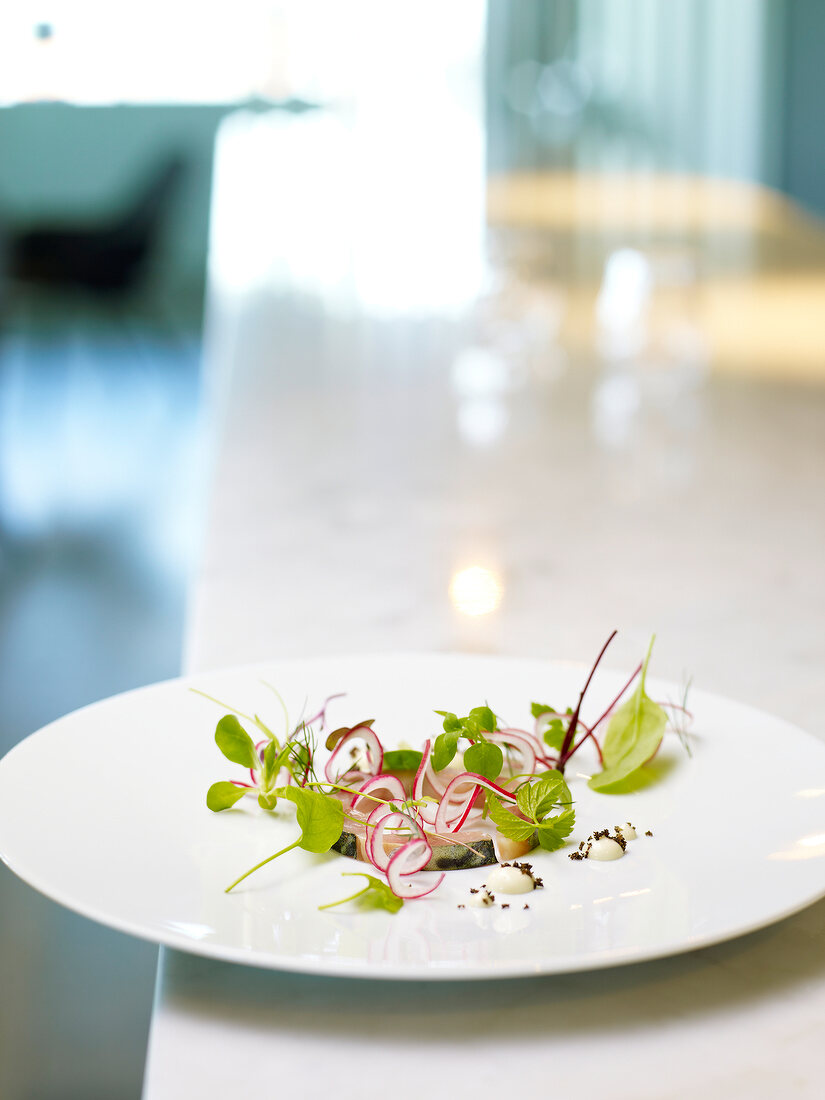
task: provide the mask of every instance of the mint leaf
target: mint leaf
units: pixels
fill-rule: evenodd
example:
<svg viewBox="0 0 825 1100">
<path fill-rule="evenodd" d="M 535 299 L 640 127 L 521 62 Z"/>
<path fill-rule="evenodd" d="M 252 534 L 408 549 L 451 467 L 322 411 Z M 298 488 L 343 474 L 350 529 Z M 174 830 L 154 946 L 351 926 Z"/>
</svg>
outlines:
<svg viewBox="0 0 825 1100">
<path fill-rule="evenodd" d="M 516 841 L 524 841 L 529 839 L 533 834 L 536 828 L 535 822 L 526 821 L 507 810 L 499 799 L 494 794 L 487 792 L 487 812 L 501 834 L 509 839 Z"/>
<path fill-rule="evenodd" d="M 215 733 L 215 741 L 223 755 L 232 762 L 253 770 L 257 769 L 260 763 L 251 737 L 243 728 L 237 718 L 231 714 L 225 716 L 218 722 Z"/>
<path fill-rule="evenodd" d="M 360 877 L 367 880 L 366 886 L 356 893 L 338 901 L 319 906 L 320 910 L 328 909 L 352 901 L 356 901 L 359 907 L 371 909 L 383 909 L 391 913 L 397 913 L 403 906 L 403 899 L 394 894 L 388 885 L 375 877 L 364 873 L 351 872 L 345 873 L 341 877 Z"/>
<path fill-rule="evenodd" d="M 575 823 L 575 813 L 571 808 L 554 817 L 548 818 L 537 825 L 536 829 L 540 846 L 545 850 L 553 851 L 563 846 L 565 840 L 573 830 Z"/>
<path fill-rule="evenodd" d="M 645 681 L 655 636 L 651 640 L 643 666 L 638 687 L 630 699 L 619 707 L 611 717 L 602 746 L 604 770 L 591 777 L 589 784 L 591 789 L 605 793 L 626 789 L 626 783 L 654 754 L 660 745 L 667 723 L 667 713 L 645 694 Z"/>
<path fill-rule="evenodd" d="M 277 789 L 274 793 L 278 796 L 287 798 L 296 805 L 298 823 L 303 833 L 296 844 L 305 850 L 317 854 L 326 853 L 339 838 L 343 830 L 343 805 L 339 799 L 304 788 L 290 786 Z"/>
<path fill-rule="evenodd" d="M 490 780 L 496 779 L 501 773 L 504 761 L 502 750 L 498 745 L 484 741 L 479 741 L 468 748 L 464 754 L 464 763 L 466 770 L 479 774 Z"/>
<path fill-rule="evenodd" d="M 422 760 L 422 752 L 410 749 L 388 751 L 384 753 L 383 771 L 392 773 L 403 771 L 417 772 Z"/>
<path fill-rule="evenodd" d="M 248 788 L 239 787 L 228 781 L 220 781 L 211 785 L 207 793 L 206 800 L 207 807 L 214 812 L 219 812 L 232 806 L 247 792 Z"/>
<path fill-rule="evenodd" d="M 435 740 L 431 758 L 432 766 L 435 771 L 441 771 L 451 763 L 457 753 L 459 737 L 459 730 L 450 730 L 438 735 Z"/>
</svg>

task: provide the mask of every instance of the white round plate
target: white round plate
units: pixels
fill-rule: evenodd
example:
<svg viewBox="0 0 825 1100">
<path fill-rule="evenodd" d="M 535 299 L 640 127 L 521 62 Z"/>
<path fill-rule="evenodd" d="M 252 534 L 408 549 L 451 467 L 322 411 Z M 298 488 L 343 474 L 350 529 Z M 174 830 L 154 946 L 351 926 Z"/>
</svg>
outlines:
<svg viewBox="0 0 825 1100">
<path fill-rule="evenodd" d="M 340 873 L 369 869 L 334 853 L 317 857 L 296 849 L 266 867 L 227 896 L 223 888 L 243 871 L 296 838 L 298 831 L 291 806 L 270 815 L 245 798 L 236 809 L 213 815 L 205 806 L 205 792 L 212 781 L 243 776 L 216 748 L 212 732 L 224 710 L 188 689 L 194 686 L 282 730 L 281 706 L 262 680 L 278 688 L 295 718 L 337 691 L 348 695 L 330 705 L 333 727 L 372 717 L 385 744 L 419 743 L 440 729 L 434 707 L 462 713 L 486 701 L 512 725 L 529 724 L 531 700 L 562 707 L 574 704 L 586 671 L 578 665 L 472 656 L 420 654 L 283 662 L 199 675 L 130 692 L 70 714 L 23 741 L 0 762 L 0 856 L 19 876 L 57 902 L 116 929 L 186 951 L 255 966 L 351 977 L 435 980 L 535 975 L 592 969 L 671 955 L 725 940 L 780 920 L 825 895 L 825 745 L 784 721 L 700 691 L 692 694 L 691 756 L 672 732 L 655 760 L 656 781 L 632 795 L 596 795 L 585 782 L 593 757 L 575 757 L 567 772 L 578 811 L 573 845 L 554 853 L 536 852 L 529 857 L 546 886 L 526 896 L 499 897 L 493 909 L 461 909 L 489 869 L 452 871 L 433 896 L 406 904 L 397 915 L 345 906 L 320 912 L 317 906 L 352 893 L 359 882 Z M 640 829 L 625 858 L 613 862 L 571 861 L 567 855 L 590 831 L 630 820 Z M 595 719 L 625 681 L 620 674 L 599 672 L 586 699 L 584 718 Z M 677 701 L 676 687 L 651 681 L 648 691 L 656 699 Z"/>
</svg>

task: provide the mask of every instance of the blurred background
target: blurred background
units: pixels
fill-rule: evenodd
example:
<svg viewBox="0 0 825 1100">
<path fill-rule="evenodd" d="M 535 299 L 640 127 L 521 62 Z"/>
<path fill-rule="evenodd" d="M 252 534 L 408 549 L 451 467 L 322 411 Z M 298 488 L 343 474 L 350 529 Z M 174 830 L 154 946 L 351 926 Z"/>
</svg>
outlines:
<svg viewBox="0 0 825 1100">
<path fill-rule="evenodd" d="M 594 442 L 608 457 L 627 453 L 643 419 L 658 436 L 663 492 L 688 481 L 707 377 L 757 378 L 817 392 L 825 377 L 825 162 L 823 154 L 825 6 L 816 0 L 425 0 L 413 4 L 360 0 L 234 0 L 233 4 L 14 0 L 0 12 L 0 754 L 44 723 L 88 702 L 180 672 L 188 582 L 196 565 L 219 382 L 209 368 L 236 303 L 281 297 L 296 318 L 315 301 L 351 335 L 353 318 L 367 317 L 403 368 L 414 371 L 422 344 L 405 361 L 405 342 L 422 319 L 476 334 L 451 361 L 458 431 L 467 448 L 489 448 L 506 432 L 509 393 L 528 378 L 550 386 L 580 366 L 595 372 L 588 413 Z M 139 1096 L 154 978 L 155 949 L 60 911 L 0 867 L 0 1095 L 6 1100 Z M 497 605 L 494 576 L 454 576 L 449 597 L 476 616 Z"/>
</svg>

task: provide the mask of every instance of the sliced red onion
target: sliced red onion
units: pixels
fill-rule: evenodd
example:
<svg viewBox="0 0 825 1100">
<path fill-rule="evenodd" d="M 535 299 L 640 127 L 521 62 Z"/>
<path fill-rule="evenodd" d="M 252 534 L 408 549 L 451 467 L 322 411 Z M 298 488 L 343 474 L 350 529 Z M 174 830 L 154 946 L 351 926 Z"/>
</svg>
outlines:
<svg viewBox="0 0 825 1100">
<path fill-rule="evenodd" d="M 387 816 L 387 808 L 383 805 L 377 805 L 367 817 L 365 825 L 365 853 L 369 862 L 376 866 L 373 854 L 373 847 L 375 828 L 378 824 L 383 816 Z M 395 811 L 389 811 L 390 814 Z"/>
<path fill-rule="evenodd" d="M 431 746 L 431 740 L 427 739 L 424 743 L 422 751 L 422 759 L 415 776 L 413 784 L 412 793 L 413 799 L 417 800 L 423 797 L 423 787 L 424 779 L 429 761 Z"/>
<path fill-rule="evenodd" d="M 412 899 L 424 897 L 436 890 L 446 876 L 442 871 L 432 883 L 428 878 L 414 878 L 427 864 L 432 857 L 432 847 L 425 838 L 413 838 L 396 851 L 390 859 L 386 871 L 388 882 L 394 894 L 403 899 Z"/>
<path fill-rule="evenodd" d="M 368 762 L 373 775 L 380 773 L 383 766 L 383 748 L 379 739 L 371 727 L 362 725 L 351 728 L 338 742 L 325 766 L 325 776 L 328 782 L 336 783 L 340 777 L 353 769 L 346 769 L 340 773 L 335 769 L 335 764 L 342 750 L 354 739 L 359 739 L 364 741 L 366 745 Z"/>
<path fill-rule="evenodd" d="M 403 784 L 397 776 L 387 773 L 381 773 L 365 781 L 359 789 L 359 793 L 352 803 L 351 808 L 354 812 L 363 811 L 361 804 L 362 800 L 370 806 L 375 806 L 374 800 L 362 797 L 367 794 L 374 794 L 382 790 L 386 792 L 389 798 L 403 802 L 407 799 L 407 795 Z"/>
<path fill-rule="evenodd" d="M 424 832 L 416 821 L 409 815 L 399 811 L 392 811 L 386 812 L 386 806 L 377 808 L 384 812 L 380 818 L 374 810 L 367 822 L 367 832 L 366 853 L 371 863 L 380 870 L 386 872 L 391 858 L 384 848 L 384 835 L 388 828 L 396 829 L 403 828 L 408 829 L 412 834 L 411 839 L 424 840 Z M 375 825 L 371 830 L 370 824 Z"/>
<path fill-rule="evenodd" d="M 537 756 L 536 747 L 529 736 L 524 731 L 508 730 L 500 730 L 484 734 L 488 741 L 502 745 L 509 745 L 520 752 L 520 762 L 516 769 L 516 774 L 533 775 L 536 770 Z"/>
<path fill-rule="evenodd" d="M 473 808 L 475 800 L 481 789 L 479 786 L 475 786 L 470 797 L 466 802 L 466 806 L 460 819 L 452 831 L 459 832 L 465 824 L 467 819 Z"/>
<path fill-rule="evenodd" d="M 424 780 L 431 774 L 430 757 L 432 741 L 428 739 L 424 743 L 421 762 L 415 776 L 412 791 L 413 800 L 418 801 L 424 799 Z M 434 826 L 438 807 L 437 803 L 424 803 L 416 808 L 416 813 L 424 824 Z"/>
<path fill-rule="evenodd" d="M 512 802 L 516 800 L 515 794 L 476 773 L 464 772 L 454 778 L 448 786 L 439 804 L 435 825 L 436 832 L 457 832 L 467 815 L 468 803 L 471 808 L 479 788 L 485 788 Z M 471 784 L 476 788 L 469 797 L 463 798 L 457 812 L 450 799 L 455 796 L 460 788 Z"/>
</svg>

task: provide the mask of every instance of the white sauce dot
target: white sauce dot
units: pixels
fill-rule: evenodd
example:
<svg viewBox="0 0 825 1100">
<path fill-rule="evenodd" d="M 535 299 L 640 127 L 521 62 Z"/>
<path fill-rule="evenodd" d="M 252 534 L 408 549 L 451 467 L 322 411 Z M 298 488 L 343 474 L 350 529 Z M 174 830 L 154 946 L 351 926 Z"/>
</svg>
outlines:
<svg viewBox="0 0 825 1100">
<path fill-rule="evenodd" d="M 627 822 L 625 824 L 618 827 L 618 830 L 622 835 L 625 840 L 632 840 L 637 838 L 637 832 L 634 826 L 631 823 Z"/>
<path fill-rule="evenodd" d="M 602 837 L 591 842 L 587 854 L 587 858 L 603 861 L 608 861 L 620 858 L 624 855 L 624 850 L 620 844 L 614 839 L 607 837 Z"/>
<path fill-rule="evenodd" d="M 520 894 L 530 892 L 535 888 L 534 880 L 530 874 L 515 866 L 499 866 L 492 869 L 488 876 L 488 882 L 491 890 L 508 894 Z"/>
<path fill-rule="evenodd" d="M 480 908 L 487 907 L 493 904 L 493 897 L 487 889 L 482 886 L 476 893 L 471 894 L 469 904 L 472 907 L 476 907 Z"/>
</svg>

